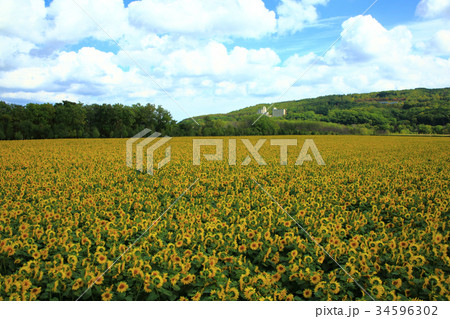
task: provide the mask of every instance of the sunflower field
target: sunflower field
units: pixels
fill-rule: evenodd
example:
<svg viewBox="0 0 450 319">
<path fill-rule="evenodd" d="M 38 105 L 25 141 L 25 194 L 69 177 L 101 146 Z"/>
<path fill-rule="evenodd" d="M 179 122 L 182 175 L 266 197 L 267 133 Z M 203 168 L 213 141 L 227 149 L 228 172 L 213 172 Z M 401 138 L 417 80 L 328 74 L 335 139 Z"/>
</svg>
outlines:
<svg viewBox="0 0 450 319">
<path fill-rule="evenodd" d="M 252 157 L 249 165 L 240 165 L 248 153 L 237 137 L 237 166 L 229 165 L 227 158 L 228 138 L 224 138 L 224 161 L 206 161 L 203 156 L 201 166 L 192 165 L 192 137 L 174 138 L 170 141 L 172 161 L 151 176 L 125 166 L 125 139 L 97 139 L 0 141 L 0 300 L 372 300 L 450 300 L 449 215 L 450 141 L 449 137 L 297 136 L 298 146 L 289 146 L 288 166 L 280 165 L 280 149 L 269 144 L 270 136 L 259 151 L 268 165 L 259 166 Z M 293 165 L 305 138 L 313 138 L 326 164 L 322 167 L 314 161 L 298 166 Z M 366 290 L 367 294 L 308 236 L 307 232 Z M 214 153 L 214 147 L 204 146 L 201 154 Z M 246 137 L 255 145 L 257 137 Z"/>
</svg>

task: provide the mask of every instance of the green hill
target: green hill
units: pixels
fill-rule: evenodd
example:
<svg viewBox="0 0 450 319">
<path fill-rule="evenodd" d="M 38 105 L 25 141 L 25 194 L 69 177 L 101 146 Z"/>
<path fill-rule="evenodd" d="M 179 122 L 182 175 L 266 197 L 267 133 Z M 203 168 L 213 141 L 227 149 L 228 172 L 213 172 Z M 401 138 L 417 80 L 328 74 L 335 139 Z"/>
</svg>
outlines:
<svg viewBox="0 0 450 319">
<path fill-rule="evenodd" d="M 410 90 L 388 91 L 361 94 L 333 95 L 314 98 L 276 103 L 272 105 L 266 104 L 255 105 L 225 114 L 211 114 L 194 118 L 202 125 L 197 127 L 190 118 L 178 123 L 176 135 L 219 135 L 292 134 L 387 134 L 391 133 L 410 134 L 450 134 L 450 88 L 436 89 L 419 88 Z M 260 115 L 256 113 L 265 105 L 272 115 L 272 107 L 279 109 L 286 109 L 287 115 L 283 117 L 271 117 L 263 116 L 253 125 L 252 125 Z"/>
</svg>

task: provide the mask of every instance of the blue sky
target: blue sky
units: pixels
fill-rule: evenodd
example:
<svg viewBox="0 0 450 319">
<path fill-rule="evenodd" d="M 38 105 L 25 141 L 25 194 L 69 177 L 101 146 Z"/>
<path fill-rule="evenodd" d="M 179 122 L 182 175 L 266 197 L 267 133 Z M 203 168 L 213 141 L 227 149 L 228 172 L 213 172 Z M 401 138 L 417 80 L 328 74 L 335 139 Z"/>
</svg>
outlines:
<svg viewBox="0 0 450 319">
<path fill-rule="evenodd" d="M 450 87 L 450 0 L 379 0 L 365 15 L 361 16 L 374 0 L 158 0 L 25 0 L 21 1 L 3 0 L 0 7 L 5 17 L 0 23 L 0 99 L 11 103 L 56 102 L 65 99 L 90 103 L 153 103 L 167 108 L 177 120 L 201 114 L 226 112 L 258 103 L 311 97 L 329 94 L 341 94 L 421 87 Z M 321 55 L 341 34 L 342 38 L 326 55 Z M 304 74 L 314 60 L 316 64 Z"/>
</svg>

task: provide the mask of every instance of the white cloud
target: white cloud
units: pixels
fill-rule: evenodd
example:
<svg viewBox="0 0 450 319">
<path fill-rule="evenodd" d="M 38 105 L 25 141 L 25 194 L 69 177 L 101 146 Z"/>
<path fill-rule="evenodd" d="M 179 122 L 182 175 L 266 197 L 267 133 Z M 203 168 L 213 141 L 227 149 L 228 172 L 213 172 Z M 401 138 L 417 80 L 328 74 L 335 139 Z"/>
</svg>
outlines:
<svg viewBox="0 0 450 319">
<path fill-rule="evenodd" d="M 443 17 L 450 18 L 450 0 L 421 0 L 416 9 L 416 15 L 426 18 L 436 18 Z"/>
<path fill-rule="evenodd" d="M 281 0 L 281 4 L 277 7 L 278 21 L 278 30 L 281 34 L 286 33 L 294 33 L 302 30 L 305 26 L 314 22 L 318 19 L 318 14 L 316 8 L 317 5 L 323 5 L 327 4 L 328 0 L 303 0 L 299 1 L 293 0 Z"/>
<path fill-rule="evenodd" d="M 25 61 L 29 59 L 28 55 L 31 50 L 37 46 L 32 43 L 15 37 L 9 37 L 0 35 L 0 48 L 1 46 L 0 55 L 0 70 L 8 70 L 16 68 L 24 64 Z"/>
<path fill-rule="evenodd" d="M 16 37 L 36 43 L 43 41 L 43 32 L 46 28 L 47 21 L 45 20 L 46 14 L 46 10 L 44 0 L 23 0 L 19 1 L 7 0 L 2 0 L 0 3 L 0 10 L 1 14 L 0 23 L 0 34 L 11 37 Z"/>
<path fill-rule="evenodd" d="M 45 8 L 41 0 L 25 0 L 19 5 L 19 1 L 0 1 L 0 9 L 9 14 L 0 20 L 0 99 L 25 101 L 54 102 L 66 99 L 88 103 L 156 103 L 168 108 L 178 120 L 188 116 L 174 104 L 146 74 L 150 74 L 154 80 L 193 115 L 226 111 L 263 102 L 273 102 L 294 83 L 299 80 L 281 99 L 297 99 L 321 95 L 419 87 L 449 87 L 450 59 L 443 58 L 450 54 L 450 29 L 443 30 L 437 19 L 426 19 L 413 26 L 398 26 L 388 30 L 370 15 L 350 18 L 342 24 L 343 33 L 341 41 L 310 70 L 300 77 L 318 55 L 311 53 L 300 55 L 296 53 L 282 62 L 275 49 L 264 47 L 246 48 L 243 43 L 232 46 L 236 37 L 259 37 L 277 32 L 285 34 L 295 32 L 317 20 L 316 6 L 326 4 L 327 0 L 284 0 L 277 9 L 278 23 L 274 13 L 265 8 L 262 0 L 218 1 L 145 0 L 132 3 L 125 9 L 121 0 L 77 0 L 110 35 L 117 39 L 126 51 L 120 50 L 117 54 L 104 52 L 98 48 L 88 47 L 72 50 L 65 45 L 74 44 L 89 37 L 102 40 L 109 39 L 72 1 L 54 0 L 49 8 Z M 145 73 L 129 58 L 128 54 L 144 68 Z M 28 15 L 35 6 L 36 14 L 32 17 Z"/>
<path fill-rule="evenodd" d="M 188 0 L 143 0 L 130 3 L 128 8 L 130 23 L 138 28 L 144 28 L 146 31 L 159 34 L 170 33 L 203 35 L 208 37 L 215 36 L 229 36 L 253 38 L 257 38 L 267 34 L 275 32 L 276 24 L 276 20 L 274 12 L 268 10 L 261 0 L 230 0 L 216 1 Z"/>
<path fill-rule="evenodd" d="M 117 39 L 129 30 L 127 20 L 127 12 L 123 5 L 123 0 L 77 0 L 76 2 L 64 0 L 53 0 L 48 9 L 48 15 L 50 26 L 46 35 L 48 41 L 60 41 L 66 43 L 76 43 L 81 40 L 86 38 L 91 37 L 101 40 L 110 40 L 109 36 L 105 32 L 115 39 Z M 98 29 L 100 25 L 104 30 Z"/>
<path fill-rule="evenodd" d="M 436 32 L 432 38 L 424 42 L 422 41 L 417 43 L 416 46 L 419 49 L 428 54 L 440 56 L 450 56 L 450 29 L 448 30 L 440 30 Z"/>
<path fill-rule="evenodd" d="M 388 31 L 375 19 L 369 15 L 367 16 L 361 16 L 353 17 L 345 21 L 342 25 L 343 30 L 341 34 L 342 36 L 341 42 L 338 47 L 331 50 L 327 56 L 329 61 L 333 60 L 337 63 L 341 63 L 343 60 L 347 62 L 367 62 L 376 59 L 388 59 L 390 60 L 405 56 L 411 51 L 412 45 L 412 33 L 404 26 L 398 26 Z"/>
</svg>

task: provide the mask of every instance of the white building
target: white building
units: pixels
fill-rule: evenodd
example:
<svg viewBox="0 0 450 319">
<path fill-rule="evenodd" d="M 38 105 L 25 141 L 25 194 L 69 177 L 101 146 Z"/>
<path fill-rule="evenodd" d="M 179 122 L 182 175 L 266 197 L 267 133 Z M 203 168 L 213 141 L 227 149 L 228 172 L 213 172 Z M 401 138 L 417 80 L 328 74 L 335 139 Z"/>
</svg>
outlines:
<svg viewBox="0 0 450 319">
<path fill-rule="evenodd" d="M 280 109 L 274 108 L 273 111 L 273 117 L 284 117 L 286 114 L 286 109 Z"/>
<path fill-rule="evenodd" d="M 269 116 L 268 111 L 267 113 L 267 109 L 264 105 L 262 108 L 263 109 L 258 110 L 257 114 L 258 113 L 259 114 L 263 114 Z"/>
</svg>

